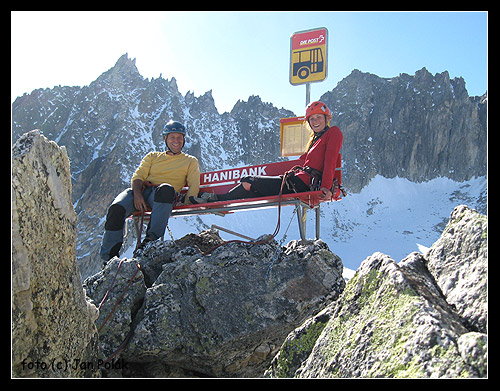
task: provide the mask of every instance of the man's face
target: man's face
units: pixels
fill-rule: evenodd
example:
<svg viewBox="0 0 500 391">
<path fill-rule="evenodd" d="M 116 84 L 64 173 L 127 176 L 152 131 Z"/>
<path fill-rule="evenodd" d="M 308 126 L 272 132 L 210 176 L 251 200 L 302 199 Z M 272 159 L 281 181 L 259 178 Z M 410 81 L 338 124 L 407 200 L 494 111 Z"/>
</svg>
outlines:
<svg viewBox="0 0 500 391">
<path fill-rule="evenodd" d="M 169 133 L 165 138 L 165 142 L 166 142 L 170 150 L 171 151 L 175 154 L 181 152 L 184 142 L 184 135 L 180 133 Z"/>
</svg>

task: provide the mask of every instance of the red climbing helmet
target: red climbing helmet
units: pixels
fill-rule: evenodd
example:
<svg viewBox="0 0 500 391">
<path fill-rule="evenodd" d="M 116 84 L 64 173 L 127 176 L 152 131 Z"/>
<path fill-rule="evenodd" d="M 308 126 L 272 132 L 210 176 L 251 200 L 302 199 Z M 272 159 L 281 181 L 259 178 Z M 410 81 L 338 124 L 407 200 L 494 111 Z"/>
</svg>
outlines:
<svg viewBox="0 0 500 391">
<path fill-rule="evenodd" d="M 323 114 L 327 116 L 331 116 L 332 115 L 330 109 L 324 103 L 319 101 L 316 101 L 309 104 L 306 109 L 306 122 L 309 118 L 309 117 L 315 114 Z"/>
</svg>

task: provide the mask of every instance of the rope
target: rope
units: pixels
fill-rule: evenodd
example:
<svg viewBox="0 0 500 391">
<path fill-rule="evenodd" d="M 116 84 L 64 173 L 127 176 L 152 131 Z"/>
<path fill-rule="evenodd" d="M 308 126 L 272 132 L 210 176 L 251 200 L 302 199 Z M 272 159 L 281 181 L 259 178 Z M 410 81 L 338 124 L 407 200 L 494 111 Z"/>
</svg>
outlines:
<svg viewBox="0 0 500 391">
<path fill-rule="evenodd" d="M 139 263 L 136 263 L 137 269 L 133 275 L 130 279 L 127 285 L 117 300 L 109 313 L 99 328 L 98 332 L 99 334 L 111 317 L 116 309 L 118 305 L 122 300 L 141 268 Z M 122 264 L 126 259 L 126 258 L 121 259 L 114 277 L 110 287 L 105 294 L 99 305 L 99 311 L 106 300 L 109 294 L 114 287 L 115 281 Z M 131 329 L 127 335 L 122 343 L 115 352 L 110 355 L 103 363 L 106 363 L 113 359 L 126 345 L 128 341 L 133 333 L 133 329 Z"/>
<path fill-rule="evenodd" d="M 141 239 L 143 227 L 145 212 L 146 211 L 141 211 L 141 216 L 137 238 L 137 243 L 133 253 L 133 257 L 137 256 L 136 255 L 136 253 L 139 248 L 141 244 Z"/>
<path fill-rule="evenodd" d="M 281 199 L 284 185 L 286 181 L 288 175 L 292 173 L 301 168 L 300 166 L 294 166 L 284 174 L 281 184 L 280 189 L 278 196 L 278 218 L 276 227 L 274 233 L 268 238 L 264 240 L 255 242 L 256 241 L 233 240 L 225 241 L 202 253 L 203 256 L 210 254 L 216 249 L 224 245 L 231 243 L 239 243 L 255 245 L 259 245 L 267 243 L 276 237 L 280 229 L 281 215 Z"/>
<path fill-rule="evenodd" d="M 125 294 L 131 285 L 136 276 L 141 269 L 140 265 L 141 264 L 137 263 L 137 269 L 134 274 L 130 279 L 127 285 L 122 293 L 115 303 L 110 312 L 104 321 L 99 328 L 98 331 L 99 332 L 102 330 L 114 312 L 116 308 L 123 298 Z M 119 270 L 122 263 L 126 258 L 123 258 L 120 262 L 119 266 L 116 273 L 115 274 L 111 287 L 109 288 L 99 306 L 99 310 L 101 308 L 109 293 L 112 289 L 114 286 L 115 281 Z"/>
</svg>

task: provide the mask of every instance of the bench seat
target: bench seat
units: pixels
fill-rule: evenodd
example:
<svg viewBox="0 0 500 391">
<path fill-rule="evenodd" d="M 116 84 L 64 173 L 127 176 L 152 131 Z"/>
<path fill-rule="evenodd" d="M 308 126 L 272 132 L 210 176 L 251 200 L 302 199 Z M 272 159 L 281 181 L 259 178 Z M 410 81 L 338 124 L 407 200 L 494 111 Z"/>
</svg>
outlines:
<svg viewBox="0 0 500 391">
<path fill-rule="evenodd" d="M 239 183 L 240 178 L 250 175 L 256 175 L 273 176 L 282 175 L 295 166 L 299 164 L 299 160 L 291 160 L 281 162 L 200 173 L 200 192 L 212 192 L 218 194 L 226 193 Z M 182 216 L 214 214 L 221 216 L 239 211 L 275 207 L 279 206 L 279 195 L 272 196 L 222 201 L 199 204 L 185 205 L 181 204 L 174 206 L 171 217 L 178 217 Z M 281 206 L 291 205 L 302 208 L 302 213 L 297 214 L 301 239 L 306 240 L 305 231 L 306 225 L 304 216 L 308 209 L 316 209 L 316 238 L 319 239 L 320 216 L 319 211 L 320 203 L 340 200 L 342 195 L 339 189 L 333 196 L 331 200 L 325 200 L 319 199 L 323 191 L 312 191 L 299 193 L 285 194 L 281 195 Z M 341 155 L 339 154 L 335 176 L 341 185 Z M 142 212 L 136 212 L 132 214 L 132 218 L 137 225 Z M 151 210 L 145 212 L 144 221 L 148 221 Z M 181 193 L 187 192 L 186 186 Z"/>
</svg>

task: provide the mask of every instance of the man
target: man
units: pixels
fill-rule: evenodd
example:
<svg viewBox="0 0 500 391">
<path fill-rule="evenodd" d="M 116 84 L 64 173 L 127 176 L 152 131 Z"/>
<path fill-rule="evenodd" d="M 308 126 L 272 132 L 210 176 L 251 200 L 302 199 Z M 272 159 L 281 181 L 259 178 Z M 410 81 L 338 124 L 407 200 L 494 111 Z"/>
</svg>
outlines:
<svg viewBox="0 0 500 391">
<path fill-rule="evenodd" d="M 139 211 L 143 212 L 151 208 L 151 218 L 141 247 L 147 243 L 163 236 L 173 207 L 176 200 L 176 196 L 187 182 L 189 188 L 185 198 L 187 204 L 189 201 L 189 197 L 198 194 L 200 181 L 200 169 L 196 158 L 182 152 L 185 141 L 186 131 L 184 126 L 179 122 L 170 120 L 167 124 L 163 133 L 167 151 L 163 152 L 150 152 L 143 159 L 131 179 L 132 187 L 119 194 L 114 200 L 108 210 L 105 225 L 105 232 L 102 240 L 100 254 L 101 258 L 106 261 L 118 255 L 123 241 L 123 231 L 125 219 L 134 212 Z"/>
</svg>

